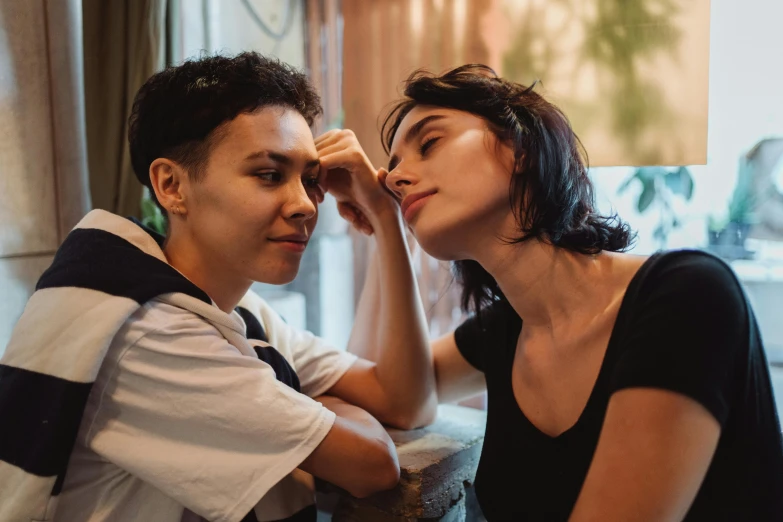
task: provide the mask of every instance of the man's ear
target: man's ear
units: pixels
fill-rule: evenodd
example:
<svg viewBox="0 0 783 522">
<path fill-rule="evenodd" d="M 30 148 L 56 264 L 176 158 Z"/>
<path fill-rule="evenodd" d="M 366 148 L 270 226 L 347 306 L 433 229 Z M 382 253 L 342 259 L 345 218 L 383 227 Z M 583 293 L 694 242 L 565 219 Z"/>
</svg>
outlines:
<svg viewBox="0 0 783 522">
<path fill-rule="evenodd" d="M 151 184 L 158 202 L 164 207 L 169 215 L 174 214 L 186 214 L 185 190 L 187 183 L 187 173 L 178 163 L 166 158 L 157 158 L 151 164 L 149 170 Z"/>
</svg>

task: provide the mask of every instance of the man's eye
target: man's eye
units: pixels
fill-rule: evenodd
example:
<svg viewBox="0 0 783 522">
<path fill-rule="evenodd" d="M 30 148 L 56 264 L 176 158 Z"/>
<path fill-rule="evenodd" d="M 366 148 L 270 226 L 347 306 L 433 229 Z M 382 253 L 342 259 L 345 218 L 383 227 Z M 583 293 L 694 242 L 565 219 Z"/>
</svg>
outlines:
<svg viewBox="0 0 783 522">
<path fill-rule="evenodd" d="M 325 195 L 325 191 L 323 187 L 320 182 L 320 177 L 314 177 L 304 178 L 304 186 L 312 195 L 314 192 L 317 203 L 323 203 Z"/>
<path fill-rule="evenodd" d="M 427 152 L 431 147 L 439 138 L 440 137 L 434 137 L 429 139 L 428 139 L 421 144 L 420 149 L 420 155 L 425 156 Z"/>
<path fill-rule="evenodd" d="M 319 177 L 313 177 L 311 178 L 306 178 L 305 181 L 305 185 L 309 188 L 319 188 L 320 186 L 320 182 Z"/>
<path fill-rule="evenodd" d="M 256 172 L 255 176 L 265 181 L 270 182 L 279 182 L 282 178 L 281 172 L 273 171 L 263 171 L 261 172 Z"/>
</svg>

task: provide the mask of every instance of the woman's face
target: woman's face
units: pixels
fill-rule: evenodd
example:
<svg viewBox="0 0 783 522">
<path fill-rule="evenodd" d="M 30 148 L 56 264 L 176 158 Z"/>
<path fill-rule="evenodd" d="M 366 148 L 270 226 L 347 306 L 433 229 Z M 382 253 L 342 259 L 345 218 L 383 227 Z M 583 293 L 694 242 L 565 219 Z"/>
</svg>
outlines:
<svg viewBox="0 0 783 522">
<path fill-rule="evenodd" d="M 405 116 L 394 137 L 390 152 L 389 173 L 385 180 L 386 185 L 400 199 L 403 216 L 423 249 L 437 259 L 452 260 L 475 258 L 475 250 L 498 236 L 514 231 L 514 219 L 509 202 L 509 190 L 514 161 L 512 148 L 500 141 L 481 117 L 463 111 L 429 106 L 416 106 Z"/>
<path fill-rule="evenodd" d="M 286 284 L 296 276 L 302 254 L 317 222 L 317 206 L 324 195 L 318 183 L 319 167 L 318 158 L 311 131 L 303 117 L 296 111 L 279 107 L 265 107 L 253 113 L 240 115 L 226 125 L 215 139 L 202 179 L 188 184 L 186 232 L 208 265 L 244 279 L 274 284 Z"/>
</svg>

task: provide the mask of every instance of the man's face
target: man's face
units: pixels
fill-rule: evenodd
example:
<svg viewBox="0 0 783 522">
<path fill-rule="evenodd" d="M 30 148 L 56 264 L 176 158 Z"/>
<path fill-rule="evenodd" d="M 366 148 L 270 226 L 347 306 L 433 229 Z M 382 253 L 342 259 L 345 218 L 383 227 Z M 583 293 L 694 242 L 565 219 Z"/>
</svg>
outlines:
<svg viewBox="0 0 783 522">
<path fill-rule="evenodd" d="M 318 177 L 319 171 L 318 158 L 312 134 L 305 119 L 295 110 L 279 107 L 265 107 L 249 114 L 241 114 L 224 126 L 211 149 L 205 170 L 199 181 L 188 183 L 188 212 L 186 233 L 208 265 L 239 278 L 273 284 L 284 284 L 293 280 L 297 273 L 302 254 L 317 222 L 317 207 L 323 196 Z"/>
</svg>

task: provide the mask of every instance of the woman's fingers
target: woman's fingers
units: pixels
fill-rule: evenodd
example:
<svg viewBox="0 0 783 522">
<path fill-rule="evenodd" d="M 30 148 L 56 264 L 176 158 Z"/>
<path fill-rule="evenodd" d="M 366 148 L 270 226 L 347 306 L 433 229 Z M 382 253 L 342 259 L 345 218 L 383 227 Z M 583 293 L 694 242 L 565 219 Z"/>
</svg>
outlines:
<svg viewBox="0 0 783 522">
<path fill-rule="evenodd" d="M 386 192 L 390 195 L 396 200 L 398 199 L 396 195 L 386 184 L 386 180 L 389 174 L 388 170 L 382 167 L 378 171 L 377 175 L 378 181 L 381 186 L 384 190 Z"/>
<path fill-rule="evenodd" d="M 348 129 L 334 129 L 323 134 L 314 140 L 317 150 L 334 144 L 340 142 L 344 143 L 346 147 L 355 146 L 360 148 L 358 140 L 354 132 Z"/>
<path fill-rule="evenodd" d="M 316 138 L 314 140 L 316 147 L 328 145 L 340 139 L 342 135 L 341 133 L 341 129 L 332 129 L 322 134 Z"/>
<path fill-rule="evenodd" d="M 346 168 L 351 166 L 351 157 L 342 150 L 340 150 L 324 155 L 319 156 L 321 172 L 326 172 L 332 169 L 339 168 Z"/>
<path fill-rule="evenodd" d="M 355 156 L 354 160 L 358 160 L 362 159 L 360 154 L 350 148 L 346 148 L 345 144 L 338 142 L 326 146 L 318 150 L 318 155 L 320 159 L 326 156 L 330 156 L 336 154 L 341 154 L 345 156 L 349 159 Z"/>
<path fill-rule="evenodd" d="M 374 230 L 365 216 L 359 209 L 348 203 L 344 202 L 338 202 L 338 213 L 356 229 L 360 232 L 369 235 L 373 234 Z"/>
<path fill-rule="evenodd" d="M 356 213 L 353 207 L 346 203 L 342 202 L 338 202 L 337 207 L 339 215 L 348 221 L 352 224 L 356 219 Z"/>
</svg>

